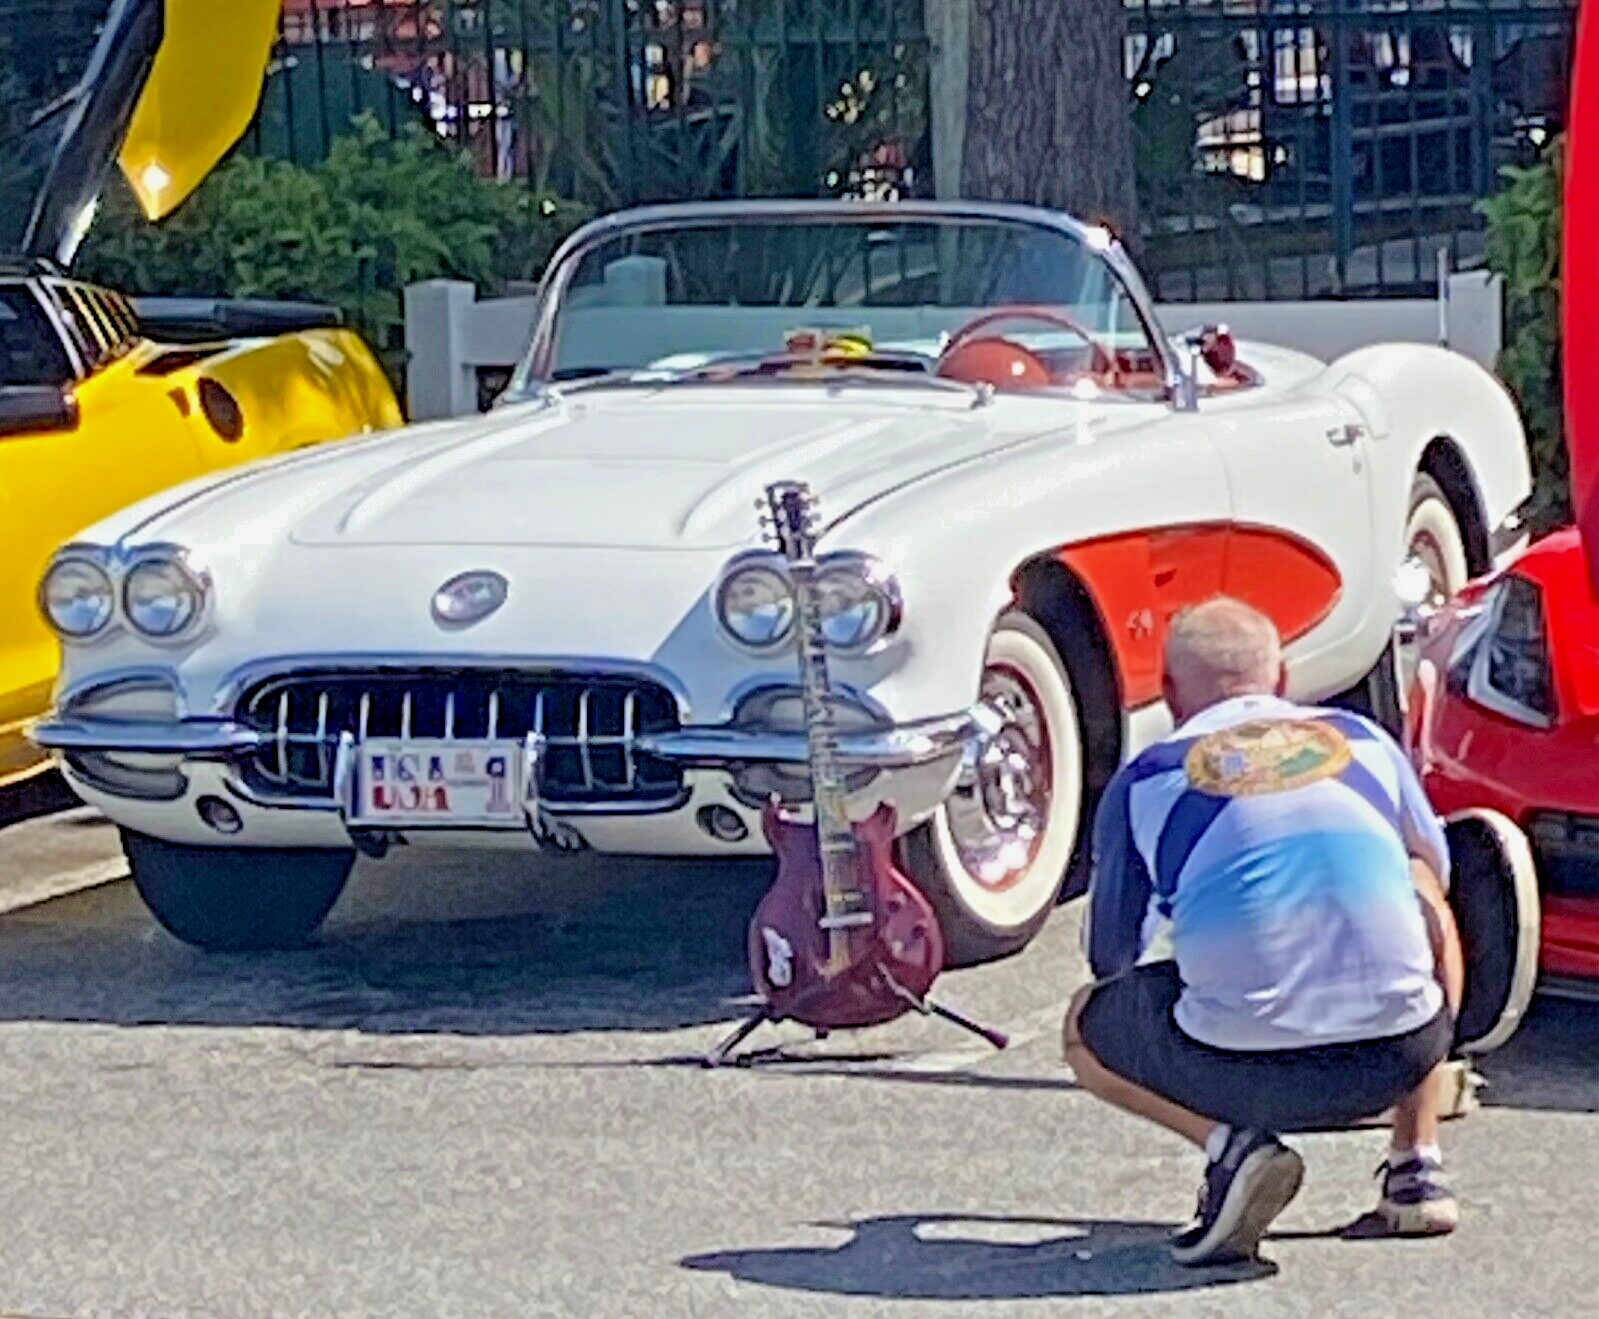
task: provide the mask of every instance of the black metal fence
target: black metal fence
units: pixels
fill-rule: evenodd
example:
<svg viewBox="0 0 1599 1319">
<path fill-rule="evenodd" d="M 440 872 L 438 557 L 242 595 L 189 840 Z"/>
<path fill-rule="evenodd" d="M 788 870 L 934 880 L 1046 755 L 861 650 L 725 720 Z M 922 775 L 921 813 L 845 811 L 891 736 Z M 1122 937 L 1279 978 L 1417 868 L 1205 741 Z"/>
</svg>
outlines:
<svg viewBox="0 0 1599 1319">
<path fill-rule="evenodd" d="M 1531 162 L 1562 124 L 1567 94 L 1575 0 L 1430 0 L 1334 3 L 1213 3 L 1209 0 L 1142 0 L 1129 8 L 1128 72 L 1134 109 L 1145 264 L 1162 297 L 1178 299 L 1315 297 L 1405 293 L 1434 287 L 1440 248 L 1456 268 L 1481 256 L 1481 222 L 1472 207 L 1496 188 L 1501 165 Z"/>
<path fill-rule="evenodd" d="M 890 196 L 926 171 L 928 43 L 922 23 L 923 0 L 286 0 L 282 37 L 251 146 L 300 161 L 319 154 L 355 112 L 371 111 L 393 130 L 412 122 L 425 124 L 472 154 L 482 172 L 605 208 L 641 201 L 712 196 L 873 192 Z"/>
<path fill-rule="evenodd" d="M 932 170 L 928 7 L 946 0 L 285 0 L 282 32 L 248 149 L 309 164 L 358 113 L 371 112 L 392 132 L 414 123 L 471 153 L 480 173 L 604 209 L 644 200 L 738 195 L 931 195 L 939 190 Z M 1141 261 L 1162 299 L 1398 295 L 1432 287 L 1440 248 L 1458 269 L 1481 256 L 1481 221 L 1473 205 L 1496 188 L 1501 165 L 1532 160 L 1562 124 L 1576 0 L 1126 0 L 1125 71 L 1137 153 Z M 57 82 L 108 0 L 0 0 L 0 108 L 10 114 Z"/>
</svg>

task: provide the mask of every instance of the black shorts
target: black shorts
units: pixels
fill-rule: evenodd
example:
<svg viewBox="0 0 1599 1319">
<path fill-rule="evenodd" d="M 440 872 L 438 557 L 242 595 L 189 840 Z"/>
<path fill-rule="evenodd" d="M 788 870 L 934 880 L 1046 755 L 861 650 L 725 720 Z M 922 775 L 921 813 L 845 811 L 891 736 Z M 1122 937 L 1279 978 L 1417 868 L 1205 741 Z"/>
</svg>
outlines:
<svg viewBox="0 0 1599 1319">
<path fill-rule="evenodd" d="M 1079 1028 L 1086 1047 L 1109 1070 L 1214 1121 L 1274 1131 L 1340 1126 L 1379 1115 L 1414 1088 L 1449 1054 L 1454 1026 L 1446 1008 L 1419 1029 L 1393 1037 L 1288 1050 L 1235 1051 L 1211 1047 L 1184 1034 L 1173 1017 L 1181 985 L 1174 962 L 1144 964 L 1095 987 L 1081 1014 Z"/>
</svg>

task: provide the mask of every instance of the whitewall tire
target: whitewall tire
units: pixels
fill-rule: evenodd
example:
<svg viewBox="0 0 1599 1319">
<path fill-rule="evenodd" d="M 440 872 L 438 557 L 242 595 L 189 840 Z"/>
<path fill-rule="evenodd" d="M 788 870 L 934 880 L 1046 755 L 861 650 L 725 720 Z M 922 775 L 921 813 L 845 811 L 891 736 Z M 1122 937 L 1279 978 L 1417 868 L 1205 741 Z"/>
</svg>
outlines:
<svg viewBox="0 0 1599 1319">
<path fill-rule="evenodd" d="M 1470 575 L 1465 537 L 1455 512 L 1443 490 L 1431 476 L 1423 473 L 1415 476 L 1405 531 L 1405 555 L 1418 559 L 1427 569 L 1433 589 L 1426 604 L 1434 609 L 1463 587 Z"/>
<path fill-rule="evenodd" d="M 1045 630 L 1027 614 L 1012 610 L 1002 616 L 989 640 L 981 696 L 1004 719 L 1004 728 L 991 742 L 979 764 L 966 767 L 954 792 L 933 817 L 904 839 L 901 856 L 912 879 L 925 891 L 940 915 L 950 965 L 964 965 L 993 959 L 1025 947 L 1054 908 L 1077 844 L 1083 812 L 1084 786 L 1081 718 L 1069 673 Z"/>
</svg>

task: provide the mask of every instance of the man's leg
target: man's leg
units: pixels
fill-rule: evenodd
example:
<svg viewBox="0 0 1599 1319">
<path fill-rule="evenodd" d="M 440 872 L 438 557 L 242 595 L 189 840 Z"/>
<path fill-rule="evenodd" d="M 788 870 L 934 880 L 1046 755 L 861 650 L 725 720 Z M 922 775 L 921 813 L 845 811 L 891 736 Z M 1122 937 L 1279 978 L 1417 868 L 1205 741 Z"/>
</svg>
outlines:
<svg viewBox="0 0 1599 1319">
<path fill-rule="evenodd" d="M 1081 1013 L 1095 987 L 1092 983 L 1078 990 L 1071 1000 L 1065 1017 L 1063 1033 L 1063 1053 L 1079 1085 L 1106 1103 L 1161 1126 L 1202 1149 L 1206 1148 L 1208 1138 L 1222 1124 L 1187 1109 L 1169 1099 L 1114 1073 L 1102 1064 L 1083 1041 L 1080 1030 Z"/>
<path fill-rule="evenodd" d="M 1458 1223 L 1458 1207 L 1443 1165 L 1438 1137 L 1446 1074 L 1441 1063 L 1413 1090 L 1394 1105 L 1390 1150 L 1377 1214 L 1391 1232 L 1407 1235 L 1432 1235 L 1450 1232 Z M 1412 876 L 1424 913 L 1438 980 L 1452 1021 L 1458 1016 L 1464 986 L 1464 957 L 1456 922 L 1438 876 L 1421 860 L 1412 860 Z"/>
<path fill-rule="evenodd" d="M 1112 1068 L 1090 1044 L 1083 1031 L 1083 1016 L 1096 992 L 1114 995 L 1103 1005 L 1109 1016 L 1096 1016 L 1095 1031 L 1114 1030 L 1113 1038 L 1154 1049 L 1176 1029 L 1166 997 L 1174 995 L 1175 975 L 1163 983 L 1163 968 L 1140 968 L 1115 983 L 1086 986 L 1074 995 L 1063 1024 L 1063 1052 L 1081 1086 L 1107 1103 L 1161 1126 L 1207 1151 L 1207 1168 L 1194 1223 L 1172 1240 L 1172 1255 L 1180 1263 L 1190 1266 L 1253 1257 L 1266 1228 L 1296 1194 L 1303 1178 L 1303 1161 L 1269 1132 L 1234 1127 L 1199 1113 Z"/>
</svg>

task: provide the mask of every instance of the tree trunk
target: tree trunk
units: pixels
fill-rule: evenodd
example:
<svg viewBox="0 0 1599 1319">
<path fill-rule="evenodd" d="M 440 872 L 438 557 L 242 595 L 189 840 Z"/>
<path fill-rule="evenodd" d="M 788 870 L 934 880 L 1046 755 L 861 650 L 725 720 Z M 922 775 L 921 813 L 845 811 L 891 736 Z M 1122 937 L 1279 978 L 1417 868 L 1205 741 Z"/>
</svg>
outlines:
<svg viewBox="0 0 1599 1319">
<path fill-rule="evenodd" d="M 1125 19 L 1123 0 L 969 0 L 969 55 L 961 189 L 966 197 L 1035 203 L 1070 212 L 1083 220 L 1104 223 L 1129 243 L 1137 236 L 1130 96 L 1123 74 Z"/>
</svg>

